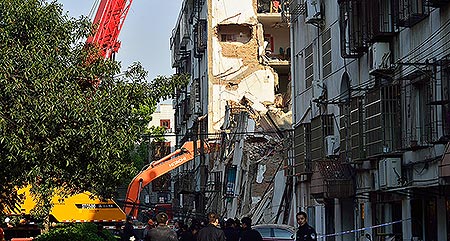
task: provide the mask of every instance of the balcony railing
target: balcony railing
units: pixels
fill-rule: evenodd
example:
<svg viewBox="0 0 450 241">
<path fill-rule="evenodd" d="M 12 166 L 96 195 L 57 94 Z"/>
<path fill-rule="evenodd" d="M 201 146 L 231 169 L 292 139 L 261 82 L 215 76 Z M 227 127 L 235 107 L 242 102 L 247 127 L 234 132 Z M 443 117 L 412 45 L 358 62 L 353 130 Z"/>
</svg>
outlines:
<svg viewBox="0 0 450 241">
<path fill-rule="evenodd" d="M 343 58 L 356 58 L 361 56 L 367 51 L 368 47 L 368 38 L 369 40 L 368 32 L 367 11 L 366 5 L 365 1 L 355 0 L 340 0 L 339 3 L 340 18 L 339 20 L 340 24 L 341 50 L 341 54 Z"/>
<path fill-rule="evenodd" d="M 312 195 L 318 198 L 344 198 L 352 196 L 355 194 L 354 181 L 352 178 L 353 174 L 353 170 L 351 166 L 343 160 L 344 156 L 342 155 L 341 157 L 335 160 L 329 160 L 317 162 L 317 166 L 316 170 L 318 171 L 313 174 L 311 182 L 311 195 Z"/>
<path fill-rule="evenodd" d="M 194 172 L 190 171 L 184 171 L 179 173 L 175 180 L 175 182 L 174 187 L 175 185 L 176 194 L 186 194 L 193 193 L 195 189 L 195 187 Z"/>
<path fill-rule="evenodd" d="M 368 35 L 369 41 L 373 42 L 380 41 L 389 41 L 395 33 L 394 22 L 394 12 L 393 10 L 395 5 L 393 0 L 371 0 L 366 3 L 367 10 L 368 26 Z"/>
<path fill-rule="evenodd" d="M 365 158 L 364 147 L 363 128 L 364 124 L 363 119 L 363 112 L 362 97 L 356 97 L 351 99 L 348 105 L 343 105 L 341 108 L 341 117 L 340 134 L 341 142 L 340 149 L 341 153 L 346 153 L 349 159 L 353 161 L 357 161 Z"/>
<path fill-rule="evenodd" d="M 329 136 L 334 134 L 334 115 L 321 115 L 312 119 L 311 124 L 311 148 L 310 146 L 311 154 L 311 159 L 314 163 L 314 161 L 320 161 L 326 158 L 325 137 Z"/>
<path fill-rule="evenodd" d="M 311 123 L 305 123 L 296 127 L 294 131 L 294 174 L 297 175 L 309 174 L 313 172 L 311 156 Z"/>
<path fill-rule="evenodd" d="M 429 15 L 430 11 L 429 6 L 425 4 L 425 1 L 419 0 L 403 0 L 398 2 L 396 8 L 399 10 L 394 14 L 397 18 L 396 22 L 397 26 L 402 27 L 411 27 L 425 18 Z"/>
<path fill-rule="evenodd" d="M 258 0 L 258 7 L 257 12 L 260 13 L 281 13 L 282 9 L 281 1 L 279 0 Z"/>
<path fill-rule="evenodd" d="M 365 106 L 364 108 L 366 113 L 365 118 L 365 139 L 366 153 L 368 157 L 387 154 L 401 149 L 401 117 L 399 117 L 399 113 L 401 113 L 400 94 L 400 87 L 397 85 L 391 85 L 389 86 L 381 87 L 375 90 L 368 92 L 366 96 Z"/>
</svg>

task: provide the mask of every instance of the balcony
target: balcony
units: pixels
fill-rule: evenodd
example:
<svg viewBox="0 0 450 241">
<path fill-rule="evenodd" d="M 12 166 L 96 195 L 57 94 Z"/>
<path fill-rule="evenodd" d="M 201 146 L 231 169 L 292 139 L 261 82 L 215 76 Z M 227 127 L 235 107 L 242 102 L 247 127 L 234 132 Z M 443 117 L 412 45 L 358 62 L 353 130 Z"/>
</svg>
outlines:
<svg viewBox="0 0 450 241">
<path fill-rule="evenodd" d="M 311 123 L 305 123 L 296 127 L 294 131 L 294 174 L 297 175 L 311 174 L 313 171 L 313 167 L 311 159 Z"/>
<path fill-rule="evenodd" d="M 208 182 L 207 180 L 205 191 L 208 192 L 221 192 L 223 188 L 222 183 L 221 176 L 222 172 L 220 171 L 213 171 L 215 172 L 210 172 L 208 176 Z"/>
<path fill-rule="evenodd" d="M 263 25 L 264 33 L 264 51 L 260 54 L 264 63 L 267 64 L 273 68 L 278 72 L 289 72 L 290 68 L 290 58 L 291 54 L 290 45 L 290 35 L 289 24 L 283 21 L 281 15 L 278 13 L 262 13 L 258 15 L 258 21 Z"/>
<path fill-rule="evenodd" d="M 331 160 L 321 161 L 316 163 L 316 170 L 312 176 L 311 181 L 311 195 L 318 199 L 325 198 L 347 198 L 352 196 L 355 194 L 354 181 L 352 178 L 353 172 L 351 165 L 343 161 L 343 154 L 341 157 L 335 160 Z"/>
<path fill-rule="evenodd" d="M 422 0 L 404 0 L 398 2 L 398 12 L 395 13 L 395 16 L 397 16 L 396 22 L 397 26 L 402 27 L 408 27 L 408 28 L 413 26 L 428 16 L 430 12 L 429 6 L 425 4 Z"/>
<path fill-rule="evenodd" d="M 368 92 L 366 96 L 365 104 L 364 108 L 366 113 L 365 118 L 365 128 L 364 132 L 366 140 L 365 141 L 366 151 L 367 157 L 372 157 L 391 153 L 401 149 L 401 119 L 398 115 L 401 113 L 400 94 L 400 87 L 397 85 L 391 85 L 378 88 Z"/>
<path fill-rule="evenodd" d="M 299 16 L 301 15 L 305 15 L 306 11 L 306 6 L 304 2 L 303 1 L 293 0 L 282 0 L 282 16 L 283 22 L 288 22 L 293 23 L 297 21 Z"/>
<path fill-rule="evenodd" d="M 340 149 L 341 153 L 346 153 L 349 159 L 353 161 L 359 161 L 365 158 L 364 142 L 363 129 L 364 128 L 363 121 L 363 101 L 361 97 L 355 97 L 350 99 L 350 104 L 341 106 L 340 131 L 340 143 L 341 141 Z"/>
<path fill-rule="evenodd" d="M 282 7 L 281 2 L 280 0 L 258 0 L 258 4 L 257 13 L 260 14 L 273 14 L 281 16 Z"/>
<path fill-rule="evenodd" d="M 367 15 L 366 10 L 367 12 L 365 1 L 355 0 L 340 0 L 339 3 L 340 18 L 339 20 L 340 24 L 341 52 L 341 56 L 344 58 L 357 58 L 363 55 L 367 51 L 368 47 L 368 41 L 369 37 L 368 30 Z"/>
<path fill-rule="evenodd" d="M 190 97 L 185 98 L 187 99 L 182 100 L 180 107 L 180 113 L 182 118 L 180 118 L 181 120 L 186 121 L 187 121 L 192 114 L 192 112 L 190 104 Z"/>
<path fill-rule="evenodd" d="M 194 193 L 195 189 L 195 187 L 194 172 L 190 171 L 184 171 L 179 173 L 175 180 L 174 187 L 175 185 L 175 193 L 178 194 L 190 194 Z"/>
<path fill-rule="evenodd" d="M 393 12 L 394 0 L 371 0 L 367 1 L 366 5 L 368 16 L 368 35 L 369 41 L 374 42 L 386 42 L 390 40 L 395 34 Z"/>
<path fill-rule="evenodd" d="M 327 158 L 327 149 L 325 145 L 325 136 L 332 136 L 334 133 L 333 128 L 334 130 L 334 120 L 333 115 L 321 115 L 312 119 L 311 124 L 311 148 L 310 146 L 311 154 L 311 158 L 312 162 L 321 161 Z"/>
</svg>

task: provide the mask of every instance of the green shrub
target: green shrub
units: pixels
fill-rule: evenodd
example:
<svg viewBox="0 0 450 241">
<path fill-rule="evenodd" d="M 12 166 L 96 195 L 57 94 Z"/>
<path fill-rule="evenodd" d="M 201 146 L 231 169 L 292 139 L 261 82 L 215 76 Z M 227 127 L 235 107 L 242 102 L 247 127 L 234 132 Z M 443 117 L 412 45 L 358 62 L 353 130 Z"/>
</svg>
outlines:
<svg viewBox="0 0 450 241">
<path fill-rule="evenodd" d="M 75 224 L 68 226 L 60 227 L 52 229 L 48 232 L 38 236 L 35 240 L 38 241 L 62 241 L 60 240 L 69 241 L 115 241 L 115 240 L 111 233 L 106 230 L 102 231 L 104 239 L 97 234 L 97 225 L 90 223 L 83 223 L 81 224 Z"/>
</svg>

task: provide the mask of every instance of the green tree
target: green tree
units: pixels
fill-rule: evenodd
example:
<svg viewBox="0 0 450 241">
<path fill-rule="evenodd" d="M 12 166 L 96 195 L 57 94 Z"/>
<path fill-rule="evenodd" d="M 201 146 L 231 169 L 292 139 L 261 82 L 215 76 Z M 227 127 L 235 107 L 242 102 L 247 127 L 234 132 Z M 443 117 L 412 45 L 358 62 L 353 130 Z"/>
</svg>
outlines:
<svg viewBox="0 0 450 241">
<path fill-rule="evenodd" d="M 158 100 L 171 96 L 175 88 L 184 85 L 188 79 L 185 75 L 160 76 L 150 82 L 146 82 L 147 73 L 139 63 L 132 64 L 124 75 L 118 76 L 120 67 L 118 62 L 111 60 L 104 60 L 95 46 L 86 46 L 83 41 L 91 31 L 91 24 L 84 16 L 78 19 L 72 18 L 65 14 L 60 4 L 43 0 L 1 0 L 0 5 L 0 184 L 0 213 L 6 208 L 14 207 L 17 202 L 13 187 L 28 184 L 34 185 L 32 190 L 38 199 L 38 207 L 35 214 L 39 216 L 48 214 L 50 206 L 50 199 L 55 188 L 62 188 L 69 195 L 87 190 L 106 198 L 114 194 L 116 188 L 136 172 L 129 154 L 140 134 L 143 133 Z M 101 80 L 100 86 L 90 84 Z"/>
<path fill-rule="evenodd" d="M 67 225 L 62 227 L 58 227 L 50 229 L 49 232 L 43 234 L 34 239 L 37 241 L 58 241 L 62 240 L 79 241 L 103 241 L 107 240 L 109 241 L 113 241 L 117 240 L 109 231 L 105 230 L 99 230 L 95 224 L 89 223 L 82 223 L 78 224 Z M 100 231 L 102 233 L 99 235 Z"/>
</svg>

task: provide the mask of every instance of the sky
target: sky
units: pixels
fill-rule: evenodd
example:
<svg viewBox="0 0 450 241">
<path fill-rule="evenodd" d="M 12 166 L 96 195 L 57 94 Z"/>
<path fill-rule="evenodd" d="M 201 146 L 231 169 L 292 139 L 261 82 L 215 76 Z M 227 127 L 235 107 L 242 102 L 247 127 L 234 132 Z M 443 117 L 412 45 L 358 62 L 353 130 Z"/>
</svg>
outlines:
<svg viewBox="0 0 450 241">
<path fill-rule="evenodd" d="M 171 65 L 170 38 L 181 8 L 182 0 L 166 0 L 162 1 L 148 0 L 133 0 L 129 11 L 119 36 L 119 41 L 121 41 L 121 46 L 116 56 L 116 60 L 121 62 L 122 70 L 126 70 L 129 65 L 135 61 L 139 61 L 148 72 L 148 80 L 152 80 L 159 75 L 169 76 L 175 72 Z M 80 15 L 89 16 L 93 19 L 97 9 L 93 10 L 92 16 L 88 15 L 99 0 L 56 0 L 63 5 L 64 11 L 67 11 L 70 16 L 78 18 Z"/>
</svg>

